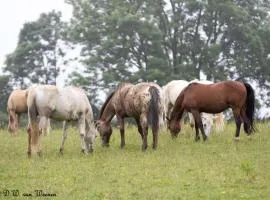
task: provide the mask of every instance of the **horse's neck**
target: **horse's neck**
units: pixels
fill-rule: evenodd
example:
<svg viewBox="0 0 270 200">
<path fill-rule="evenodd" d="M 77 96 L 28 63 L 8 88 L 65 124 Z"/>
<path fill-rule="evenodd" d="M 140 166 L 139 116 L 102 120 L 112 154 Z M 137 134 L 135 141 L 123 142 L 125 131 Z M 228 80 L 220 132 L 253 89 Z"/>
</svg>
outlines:
<svg viewBox="0 0 270 200">
<path fill-rule="evenodd" d="M 101 119 L 102 120 L 106 121 L 107 122 L 111 121 L 115 114 L 115 110 L 113 104 L 112 105 L 112 100 L 110 100 L 107 104 L 102 114 Z"/>
<path fill-rule="evenodd" d="M 171 119 L 176 121 L 180 121 L 183 115 L 184 111 L 184 110 L 181 105 L 180 108 L 178 105 L 177 107 L 179 108 L 173 109 L 171 116 Z"/>
<path fill-rule="evenodd" d="M 171 119 L 174 120 L 178 121 L 181 120 L 182 116 L 184 112 L 184 107 L 182 105 L 184 97 L 184 94 L 183 93 L 179 94 L 181 95 L 176 101 L 174 106 L 173 109 L 171 116 Z"/>
</svg>

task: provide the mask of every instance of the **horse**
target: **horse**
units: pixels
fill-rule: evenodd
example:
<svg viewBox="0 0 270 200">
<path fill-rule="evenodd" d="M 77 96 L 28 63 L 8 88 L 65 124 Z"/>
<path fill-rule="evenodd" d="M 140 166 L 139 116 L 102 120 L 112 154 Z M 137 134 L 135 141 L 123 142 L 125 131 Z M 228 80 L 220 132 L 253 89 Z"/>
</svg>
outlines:
<svg viewBox="0 0 270 200">
<path fill-rule="evenodd" d="M 236 126 L 235 139 L 239 141 L 239 136 L 240 132 L 241 124 L 244 123 L 244 132 L 248 135 L 255 131 L 254 124 L 254 116 L 255 106 L 254 108 L 255 100 L 254 91 L 251 85 L 245 82 L 242 82 L 229 80 L 213 84 L 205 85 L 207 84 L 193 83 L 189 84 L 180 94 L 177 99 L 172 111 L 169 121 L 169 129 L 173 137 L 177 137 L 181 129 L 179 121 L 181 120 L 184 110 L 191 112 L 195 120 L 195 126 L 196 132 L 195 141 L 200 140 L 199 132 L 199 128 L 204 140 L 208 139 L 204 131 L 200 114 L 202 112 L 210 113 L 214 114 L 222 112 L 230 107 L 232 109 L 235 120 Z"/>
<path fill-rule="evenodd" d="M 213 124 L 214 126 L 215 124 L 215 128 L 216 132 L 222 132 L 224 129 L 224 117 L 222 112 L 220 113 L 214 114 L 214 115 L 206 113 L 201 113 L 202 121 L 205 132 L 208 137 L 212 131 Z M 214 82 L 206 80 L 201 80 L 195 79 L 191 81 L 190 80 L 189 84 L 194 82 L 204 84 L 213 84 Z M 195 123 L 194 124 L 194 119 L 191 113 L 188 113 L 190 121 L 191 126 L 193 127 Z"/>
<path fill-rule="evenodd" d="M 28 111 L 29 126 L 28 131 L 28 156 L 31 157 L 31 155 L 36 153 L 41 154 L 40 141 L 40 132 L 46 125 L 45 121 L 49 118 L 61 121 L 65 121 L 64 124 L 64 131 L 60 148 L 60 153 L 63 153 L 64 143 L 67 136 L 67 125 L 72 121 L 78 121 L 78 126 L 81 144 L 81 148 L 82 152 L 93 152 L 93 143 L 96 135 L 96 131 L 93 118 L 93 114 L 91 106 L 87 97 L 84 91 L 80 88 L 71 86 L 63 88 L 59 88 L 53 85 L 40 85 L 29 89 L 27 101 Z"/>
<path fill-rule="evenodd" d="M 178 96 L 184 88 L 188 86 L 189 82 L 184 80 L 175 80 L 171 81 L 164 86 L 162 88 L 164 97 L 165 105 L 165 112 L 167 118 L 170 114 L 173 107 Z"/>
<path fill-rule="evenodd" d="M 20 115 L 23 113 L 27 113 L 28 109 L 27 107 L 27 103 L 28 89 L 17 89 L 12 91 L 8 99 L 7 106 L 7 110 L 9 123 L 8 126 L 8 130 L 12 135 L 16 135 L 17 132 L 19 127 L 19 123 Z M 45 135 L 49 134 L 50 124 L 50 120 L 49 120 L 47 121 L 46 122 L 46 129 L 44 130 L 43 131 Z"/>
<path fill-rule="evenodd" d="M 170 115 L 172 108 L 178 96 L 181 92 L 184 89 L 191 83 L 195 82 L 199 82 L 205 84 L 210 84 L 214 83 L 210 81 L 200 81 L 196 79 L 189 82 L 184 80 L 174 80 L 168 83 L 164 86 L 162 88 L 164 96 L 165 102 L 165 109 L 166 117 L 167 119 Z M 213 116 L 210 114 L 202 113 L 202 120 L 206 134 L 209 135 L 212 129 L 213 123 Z M 192 128 L 194 124 L 194 120 L 191 113 L 188 113 L 189 120 L 191 125 Z"/>
<path fill-rule="evenodd" d="M 100 111 L 100 116 L 97 122 L 97 130 L 99 131 L 103 146 L 109 146 L 110 137 L 112 133 L 111 120 L 116 115 L 117 119 L 120 129 L 121 143 L 120 147 L 123 148 L 125 145 L 125 139 L 124 118 L 129 117 L 135 118 L 138 128 L 138 132 L 140 133 L 142 140 L 142 151 L 146 151 L 147 147 L 148 122 L 152 120 L 153 149 L 157 149 L 158 138 L 158 134 L 159 128 L 163 123 L 164 102 L 161 88 L 155 83 L 146 82 L 142 82 L 135 85 L 130 83 L 123 83 L 118 85 L 117 89 L 108 96 Z"/>
<path fill-rule="evenodd" d="M 8 121 L 9 119 L 8 130 L 12 135 L 15 135 L 17 133 L 19 126 L 19 122 L 20 114 L 22 113 L 26 113 L 27 111 L 27 90 L 19 89 L 15 89 L 17 90 L 12 91 L 8 99 L 7 105 Z"/>
</svg>

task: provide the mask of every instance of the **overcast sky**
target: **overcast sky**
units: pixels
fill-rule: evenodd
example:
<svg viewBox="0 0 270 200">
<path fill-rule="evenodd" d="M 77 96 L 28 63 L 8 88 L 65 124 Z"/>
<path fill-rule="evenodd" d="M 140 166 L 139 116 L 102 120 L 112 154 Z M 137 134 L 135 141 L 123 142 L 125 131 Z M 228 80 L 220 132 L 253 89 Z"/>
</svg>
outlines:
<svg viewBox="0 0 270 200">
<path fill-rule="evenodd" d="M 0 8 L 0 23 L 1 27 L 0 34 L 0 67 L 2 67 L 4 63 L 6 55 L 14 51 L 17 44 L 18 35 L 25 22 L 34 21 L 38 19 L 39 15 L 43 12 L 48 12 L 54 9 L 54 10 L 61 11 L 63 16 L 62 20 L 67 21 L 72 15 L 72 8 L 68 4 L 64 3 L 64 0 L 2 0 Z"/>
</svg>

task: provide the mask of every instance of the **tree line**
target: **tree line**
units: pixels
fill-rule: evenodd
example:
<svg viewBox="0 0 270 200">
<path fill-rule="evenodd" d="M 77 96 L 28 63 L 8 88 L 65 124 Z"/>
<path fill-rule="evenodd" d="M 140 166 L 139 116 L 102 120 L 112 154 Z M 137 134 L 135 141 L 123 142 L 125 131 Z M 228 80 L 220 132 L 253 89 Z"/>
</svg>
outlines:
<svg viewBox="0 0 270 200">
<path fill-rule="evenodd" d="M 162 86 L 173 79 L 183 79 L 188 80 L 205 78 L 214 81 L 239 78 L 257 82 L 261 89 L 269 89 L 270 71 L 270 18 L 269 14 L 270 2 L 265 0 L 226 0 L 222 1 L 208 0 L 75 0 L 65 0 L 73 9 L 73 15 L 69 22 L 62 22 L 60 12 L 54 11 L 47 13 L 42 13 L 36 21 L 25 23 L 20 32 L 16 49 L 7 56 L 3 68 L 7 75 L 2 75 L 0 79 L 1 95 L 2 99 L 6 99 L 10 91 L 15 87 L 25 88 L 34 83 L 55 84 L 60 72 L 60 66 L 68 65 L 71 60 L 66 57 L 67 52 L 77 46 L 81 47 L 80 55 L 77 59 L 83 67 L 82 72 L 76 71 L 70 74 L 66 84 L 79 85 L 87 91 L 92 105 L 99 107 L 99 94 L 101 90 L 107 92 L 120 82 L 127 81 L 135 83 L 141 81 L 155 81 Z M 264 103 L 269 104 L 269 94 L 262 93 Z M 6 102 L 1 100 L 0 108 L 3 112 L 6 108 Z"/>
</svg>

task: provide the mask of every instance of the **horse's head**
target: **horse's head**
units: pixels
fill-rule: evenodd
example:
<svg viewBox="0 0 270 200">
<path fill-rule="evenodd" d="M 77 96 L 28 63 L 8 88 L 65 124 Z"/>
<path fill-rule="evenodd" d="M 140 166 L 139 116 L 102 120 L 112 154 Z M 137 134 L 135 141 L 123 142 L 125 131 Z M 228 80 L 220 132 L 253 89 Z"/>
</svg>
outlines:
<svg viewBox="0 0 270 200">
<path fill-rule="evenodd" d="M 213 124 L 213 116 L 210 114 L 206 114 L 204 113 L 201 118 L 202 118 L 202 122 L 204 130 L 206 135 L 209 136 L 211 132 Z"/>
<path fill-rule="evenodd" d="M 98 131 L 100 134 L 101 139 L 103 147 L 104 146 L 109 146 L 109 143 L 110 137 L 112 133 L 112 128 L 110 122 L 106 122 L 102 120 L 98 120 L 96 123 L 96 127 Z"/>
<path fill-rule="evenodd" d="M 176 138 L 178 135 L 181 129 L 180 123 L 174 120 L 168 119 L 167 118 L 168 122 L 167 120 L 168 124 L 168 129 L 169 129 L 171 134 L 173 138 Z"/>
<path fill-rule="evenodd" d="M 90 124 L 88 129 L 86 133 L 85 145 L 86 147 L 87 152 L 92 153 L 93 151 L 93 147 L 95 140 L 95 139 L 97 136 L 97 130 L 95 126 L 93 125 L 95 124 Z"/>
</svg>

